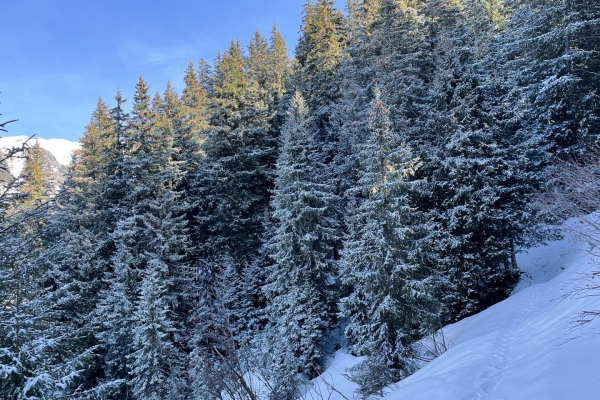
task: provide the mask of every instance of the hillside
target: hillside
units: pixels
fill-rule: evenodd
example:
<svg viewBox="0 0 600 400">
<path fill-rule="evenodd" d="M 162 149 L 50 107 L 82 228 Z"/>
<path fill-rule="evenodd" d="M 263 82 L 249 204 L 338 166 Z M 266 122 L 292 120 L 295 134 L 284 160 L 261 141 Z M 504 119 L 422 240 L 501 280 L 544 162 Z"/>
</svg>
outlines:
<svg viewBox="0 0 600 400">
<path fill-rule="evenodd" d="M 389 388 L 384 400 L 489 400 L 493 399 L 528 400 L 596 399 L 600 390 L 600 339 L 600 321 L 596 320 L 584 328 L 576 328 L 575 320 L 580 312 L 600 309 L 600 296 L 585 297 L 568 295 L 570 291 L 587 287 L 590 272 L 599 270 L 595 257 L 587 252 L 585 244 L 577 241 L 575 236 L 568 233 L 564 240 L 550 243 L 518 256 L 519 265 L 525 273 L 514 294 L 506 300 L 476 315 L 445 328 L 444 333 L 449 345 L 449 350 L 408 378 Z M 338 357 L 322 376 L 314 380 L 317 384 L 312 393 L 329 393 L 322 379 L 334 384 L 347 398 L 352 399 L 355 386 L 343 377 L 344 369 L 357 363 L 357 359 L 338 351 Z M 341 394 L 332 392 L 330 400 L 345 398 Z M 566 225 L 580 224 L 575 219 Z"/>
<path fill-rule="evenodd" d="M 600 314 L 599 287 L 600 268 L 573 235 L 556 243 L 562 223 L 600 209 L 600 0 L 300 0 L 280 2 L 214 3 L 199 10 L 147 3 L 133 7 L 69 6 L 69 19 L 96 33 L 89 40 L 67 32 L 48 44 L 77 38 L 77 50 L 53 63 L 45 50 L 39 63 L 20 62 L 1 94 L 0 132 L 14 134 L 37 132 L 48 137 L 80 137 L 81 149 L 66 168 L 76 143 L 33 140 L 21 175 L 22 159 L 7 167 L 19 178 L 0 184 L 0 399 L 204 400 L 391 399 L 423 400 L 562 399 L 597 398 L 600 321 L 576 319 Z M 285 15 L 295 15 L 299 27 L 256 11 L 286 4 Z M 198 17 L 184 27 L 178 14 L 208 16 L 217 28 L 200 34 Z M 21 20 L 29 22 L 35 11 L 59 28 L 55 15 L 31 4 Z M 239 34 L 225 27 L 234 18 L 251 30 Z M 600 217 L 590 240 L 600 249 Z M 101 43 L 120 50 L 117 58 L 103 51 Z M 42 69 L 22 76 L 28 64 Z M 51 90 L 40 77 L 60 84 Z M 295 42 L 287 42 L 277 20 Z M 586 226 L 576 221 L 564 227 Z"/>
</svg>

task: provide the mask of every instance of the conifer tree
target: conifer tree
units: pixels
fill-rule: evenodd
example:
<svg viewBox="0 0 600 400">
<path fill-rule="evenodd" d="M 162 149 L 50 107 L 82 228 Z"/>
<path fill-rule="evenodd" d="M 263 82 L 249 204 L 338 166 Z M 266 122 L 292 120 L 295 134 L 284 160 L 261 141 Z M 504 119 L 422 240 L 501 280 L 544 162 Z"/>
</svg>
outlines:
<svg viewBox="0 0 600 400">
<path fill-rule="evenodd" d="M 106 352 L 105 360 L 107 384 L 118 384 L 117 394 L 124 395 L 128 392 L 127 385 L 131 368 L 131 361 L 129 357 L 133 351 L 134 312 L 145 263 L 143 241 L 137 221 L 145 210 L 138 208 L 138 203 L 150 195 L 150 190 L 145 181 L 155 166 L 151 163 L 150 152 L 151 134 L 155 115 L 151 110 L 150 99 L 145 81 L 140 77 L 136 87 L 131 117 L 125 120 L 125 129 L 119 131 L 119 152 L 117 173 L 109 178 L 108 187 L 121 186 L 124 190 L 115 203 L 111 205 L 111 211 L 120 217 L 109 232 L 109 238 L 114 246 L 104 278 L 106 283 L 95 312 L 101 328 L 99 335 L 102 345 Z"/>
<path fill-rule="evenodd" d="M 335 9 L 332 0 L 318 0 L 315 2 L 307 1 L 304 8 L 301 34 L 296 49 L 296 55 L 289 83 L 289 94 L 299 92 L 305 102 L 306 112 L 312 121 L 304 127 L 308 140 L 304 145 L 315 146 L 311 151 L 316 151 L 310 157 L 319 164 L 319 173 L 307 182 L 316 190 L 322 184 L 323 195 L 328 203 L 314 223 L 330 230 L 326 237 L 323 237 L 323 248 L 328 255 L 327 262 L 336 260 L 339 256 L 342 222 L 342 214 L 338 191 L 337 178 L 333 160 L 337 152 L 338 138 L 332 124 L 333 107 L 340 94 L 338 70 L 344 44 L 344 21 L 342 13 Z M 339 287 L 331 284 L 327 289 L 328 297 L 323 304 L 330 304 L 331 299 L 336 297 Z M 329 268 L 331 282 L 337 282 L 337 268 Z M 327 310 L 324 325 L 329 325 L 336 319 L 330 319 L 331 313 Z M 305 370 L 309 376 L 313 374 L 315 369 Z M 318 292 L 324 290 L 319 287 Z M 313 364 L 318 367 L 318 362 Z M 307 364 L 301 367 L 306 368 Z"/>
<path fill-rule="evenodd" d="M 204 131 L 208 125 L 208 94 L 200 78 L 194 68 L 194 64 L 190 61 L 184 78 L 185 86 L 181 98 L 183 105 L 181 112 L 188 117 L 186 123 L 190 128 L 189 136 L 200 145 L 206 139 Z M 165 93 L 165 101 L 169 97 Z"/>
<path fill-rule="evenodd" d="M 185 201 L 178 205 L 180 183 L 183 173 L 175 159 L 174 138 L 174 128 L 181 105 L 177 96 L 168 85 L 164 98 L 156 96 L 151 106 L 147 86 L 141 78 L 136 87 L 131 122 L 124 133 L 123 154 L 118 173 L 112 178 L 126 187 L 127 191 L 112 211 L 119 213 L 120 220 L 110 235 L 115 247 L 106 276 L 108 284 L 96 311 L 102 325 L 102 331 L 99 335 L 106 350 L 106 376 L 116 385 L 122 396 L 129 392 L 126 385 L 132 386 L 133 398 L 163 398 L 167 396 L 184 396 L 187 390 L 184 379 L 187 325 L 184 318 L 189 309 L 189 289 L 190 277 L 186 221 L 187 206 Z"/>
<path fill-rule="evenodd" d="M 271 93 L 272 101 L 276 101 L 284 95 L 285 91 L 285 87 L 290 71 L 290 60 L 287 51 L 286 43 L 275 25 L 274 25 L 271 32 L 268 51 L 269 64 L 268 79 L 267 83 L 269 92 Z"/>
<path fill-rule="evenodd" d="M 267 87 L 270 73 L 272 67 L 269 62 L 269 43 L 257 30 L 251 39 L 248 48 L 247 67 L 249 78 L 256 82 L 261 98 L 265 103 L 269 104 L 269 88 Z"/>
<path fill-rule="evenodd" d="M 189 299 L 190 275 L 186 263 L 187 241 L 184 216 L 177 217 L 173 215 L 181 208 L 176 205 L 177 198 L 167 188 L 163 188 L 164 192 L 150 202 L 150 207 L 147 213 L 142 216 L 142 229 L 147 231 L 144 235 L 147 242 L 145 250 L 146 265 L 143 274 L 139 301 L 135 307 L 132 349 L 130 356 L 132 381 L 134 396 L 146 399 L 185 398 L 187 391 L 185 371 L 186 363 L 185 351 L 186 347 L 185 311 Z"/>
<path fill-rule="evenodd" d="M 289 74 L 289 68 L 290 62 L 287 52 L 286 43 L 275 25 L 274 24 L 269 40 L 263 38 L 259 32 L 255 32 L 255 36 L 251 39 L 248 49 L 247 66 L 249 77 L 257 83 L 261 94 L 261 98 L 268 106 L 271 114 L 275 114 L 281 105 L 277 103 L 285 91 L 286 80 Z"/>
<path fill-rule="evenodd" d="M 45 153 L 37 143 L 31 147 L 22 178 L 21 203 L 11 201 L 15 187 L 2 176 L 0 199 L 0 398 L 150 399 L 177 398 L 257 398 L 243 374 L 260 364 L 274 400 L 299 397 L 298 382 L 319 375 L 335 329 L 343 327 L 351 352 L 366 359 L 350 371 L 364 397 L 382 393 L 383 388 L 417 369 L 415 342 L 442 324 L 462 319 L 506 297 L 519 275 L 515 252 L 549 237 L 542 218 L 530 205 L 533 193 L 542 190 L 550 168 L 557 158 L 581 154 L 598 142 L 599 5 L 589 0 L 348 0 L 346 19 L 330 0 L 306 1 L 296 57 L 292 67 L 283 38 L 274 25 L 269 40 L 256 32 L 245 55 L 238 40 L 211 65 L 201 60 L 197 69 L 190 61 L 181 98 L 170 85 L 152 99 L 142 77 L 136 86 L 131 116 L 125 113 L 120 92 L 112 109 L 99 99 L 60 195 L 44 171 Z M 0 156 L 0 170 L 5 170 L 4 156 Z"/>
<path fill-rule="evenodd" d="M 344 19 L 340 11 L 335 9 L 333 1 L 329 0 L 318 0 L 314 3 L 308 0 L 304 6 L 302 27 L 300 37 L 295 51 L 296 57 L 290 83 L 291 90 L 299 90 L 303 96 L 315 120 L 317 139 L 321 144 L 326 163 L 330 164 L 336 153 L 336 145 L 338 138 L 332 124 L 333 104 L 340 96 L 340 85 L 338 71 L 339 65 L 343 55 L 344 39 Z M 333 183 L 335 178 L 333 171 L 329 172 L 327 179 Z"/>
<path fill-rule="evenodd" d="M 197 201 L 197 212 L 192 234 L 197 244 L 198 298 L 193 358 L 196 365 L 206 364 L 208 371 L 227 369 L 229 364 L 237 365 L 235 352 L 228 351 L 219 356 L 208 343 L 215 343 L 216 348 L 234 348 L 249 341 L 251 334 L 261 324 L 257 311 L 265 303 L 259 289 L 263 283 L 263 242 L 266 234 L 265 225 L 274 176 L 274 167 L 277 151 L 277 130 L 271 125 L 273 114 L 261 93 L 261 88 L 252 75 L 258 72 L 250 69 L 239 42 L 232 42 L 229 50 L 219 56 L 214 67 L 211 110 L 214 110 L 203 149 L 206 155 L 194 176 L 192 192 Z M 217 282 L 224 280 L 226 275 L 236 290 L 227 291 L 232 297 L 222 301 L 218 299 Z M 199 373 L 195 388 L 224 384 L 210 380 L 210 373 Z M 212 303 L 221 304 L 221 311 L 215 315 L 207 305 Z"/>
<path fill-rule="evenodd" d="M 97 105 L 92 115 L 91 121 L 86 128 L 80 142 L 82 147 L 76 151 L 74 155 L 73 166 L 75 170 L 72 175 L 74 179 L 78 179 L 81 184 L 104 179 L 114 171 L 106 170 L 110 161 L 106 156 L 109 151 L 115 146 L 115 138 L 111 133 L 111 125 L 112 123 L 109 109 L 102 99 L 98 99 Z"/>
<path fill-rule="evenodd" d="M 503 70 L 498 72 L 513 90 L 511 100 L 517 122 L 525 126 L 530 133 L 550 144 L 552 153 L 560 156 L 582 152 L 586 147 L 597 143 L 598 108 L 597 103 L 599 56 L 597 36 L 599 28 L 598 17 L 600 10 L 597 3 L 584 0 L 555 0 L 549 1 L 516 2 L 514 14 L 493 47 L 494 65 L 503 65 Z"/>
<path fill-rule="evenodd" d="M 106 193 L 102 184 L 111 173 L 110 162 L 115 158 L 109 154 L 114 147 L 110 143 L 111 123 L 106 105 L 100 99 L 82 139 L 82 149 L 74 156 L 78 167 L 73 167 L 62 191 L 56 200 L 60 207 L 55 207 L 49 202 L 49 208 L 43 209 L 46 221 L 42 229 L 38 231 L 34 249 L 39 254 L 29 266 L 30 271 L 37 271 L 38 296 L 35 300 L 37 310 L 44 315 L 37 320 L 38 331 L 32 343 L 38 343 L 36 351 L 42 361 L 38 365 L 41 369 L 37 378 L 39 382 L 33 386 L 37 396 L 46 397 L 59 393 L 69 393 L 75 396 L 89 395 L 97 385 L 103 371 L 102 361 L 98 357 L 97 325 L 92 317 L 102 283 L 102 269 L 110 252 L 106 242 L 108 218 Z M 30 251 L 29 257 L 33 258 L 34 253 Z M 26 395 L 33 396 L 33 390 Z"/>
<path fill-rule="evenodd" d="M 207 126 L 205 113 L 207 104 L 206 94 L 204 90 L 198 87 L 200 91 L 196 106 L 200 111 L 193 111 L 184 101 L 184 95 L 181 99 L 168 81 L 168 83 L 158 107 L 158 111 L 159 117 L 157 121 L 157 127 L 160 135 L 171 138 L 172 141 L 174 161 L 179 162 L 179 170 L 187 176 L 197 168 L 203 157 L 201 146 L 205 139 L 204 132 Z M 190 113 L 194 114 L 199 112 L 196 119 L 190 117 Z M 184 187 L 188 186 L 187 179 L 184 179 Z"/>
<path fill-rule="evenodd" d="M 319 374 L 325 354 L 324 343 L 325 336 L 336 324 L 336 291 L 334 286 L 336 278 L 335 257 L 333 244 L 337 242 L 337 228 L 330 209 L 335 202 L 334 188 L 323 182 L 324 165 L 318 144 L 313 136 L 314 131 L 307 107 L 300 93 L 296 92 L 292 100 L 287 119 L 282 131 L 282 148 L 277 164 L 276 188 L 272 204 L 276 227 L 270 248 L 273 264 L 269 270 L 268 284 L 265 289 L 269 303 L 267 312 L 271 319 L 268 333 L 275 342 L 276 353 L 285 358 L 285 364 L 281 364 L 282 360 L 274 360 L 273 368 L 280 371 L 287 381 L 277 382 L 283 387 L 292 383 L 296 373 L 301 372 L 310 378 Z"/>
<path fill-rule="evenodd" d="M 303 23 L 300 38 L 296 50 L 296 56 L 299 68 L 296 72 L 296 78 L 309 107 L 316 112 L 322 107 L 328 108 L 332 101 L 338 98 L 339 92 L 337 78 L 337 67 L 342 56 L 343 42 L 343 17 L 340 11 L 335 10 L 333 0 L 318 0 L 314 3 L 308 0 L 304 7 Z M 322 110 L 324 119 L 330 110 Z"/>
<path fill-rule="evenodd" d="M 47 223 L 48 195 L 45 172 L 45 154 L 37 142 L 29 150 L 24 170 L 22 175 L 25 181 L 20 196 L 11 198 L 7 196 L 2 198 L 0 228 L 0 397 L 18 399 L 42 396 L 52 390 L 56 381 L 45 373 L 46 363 L 45 356 L 49 346 L 41 339 L 47 326 L 44 318 L 45 306 L 40 300 L 43 293 L 40 283 L 45 268 L 35 261 L 44 250 L 42 236 Z"/>
<path fill-rule="evenodd" d="M 0 394 L 3 398 L 18 399 L 44 395 L 52 390 L 57 382 L 45 372 L 47 363 L 45 358 L 49 349 L 48 343 L 42 340 L 47 323 L 44 319 L 44 308 L 39 299 L 43 293 L 38 283 L 44 270 L 33 262 L 42 250 L 38 238 L 42 223 L 41 217 L 19 213 L 19 220 L 8 217 L 1 226 L 4 234 L 10 235 L 1 237 L 2 248 L 0 252 L 0 277 L 2 282 L 0 286 L 0 355 L 0 372 L 3 376 L 0 380 Z M 7 224 L 14 224 L 18 221 L 30 225 L 32 221 L 39 227 L 34 230 L 30 226 L 16 229 Z"/>
<path fill-rule="evenodd" d="M 358 60 L 353 61 L 350 54 L 343 64 L 348 71 L 346 97 L 340 102 L 341 142 L 349 156 L 340 157 L 346 187 L 350 187 L 361 169 L 356 150 L 365 142 L 367 103 L 373 95 L 373 86 L 381 85 L 383 89 L 382 99 L 388 104 L 390 119 L 394 130 L 404 137 L 406 142 L 421 159 L 422 165 L 410 179 L 423 182 L 416 186 L 407 200 L 411 206 L 424 211 L 423 217 L 428 227 L 427 236 L 421 242 L 421 264 L 438 271 L 438 277 L 446 288 L 445 301 L 454 302 L 461 298 L 462 303 L 443 315 L 451 320 L 459 313 L 463 316 L 505 296 L 515 278 L 515 268 L 504 269 L 512 251 L 501 239 L 486 247 L 481 245 L 482 237 L 506 237 L 506 233 L 483 232 L 478 224 L 454 219 L 460 207 L 467 207 L 466 193 L 474 182 L 465 176 L 476 167 L 450 169 L 448 162 L 451 158 L 461 164 L 470 158 L 475 163 L 494 164 L 502 157 L 499 152 L 483 156 L 463 152 L 455 158 L 449 152 L 458 137 L 479 137 L 482 141 L 497 140 L 480 130 L 492 121 L 481 106 L 483 94 L 478 86 L 486 79 L 479 57 L 491 30 L 497 29 L 491 17 L 474 17 L 483 11 L 469 1 L 399 2 L 382 1 L 354 4 L 351 20 L 353 42 L 348 50 L 360 49 Z M 493 199 L 493 188 L 473 201 L 473 206 Z M 519 141 L 504 141 L 503 155 L 510 155 L 508 147 L 521 145 Z M 466 267 L 465 259 L 455 258 L 455 254 L 462 254 L 469 260 L 479 260 Z M 516 191 L 531 190 L 531 182 L 522 184 Z M 500 213 L 498 204 L 490 204 L 491 214 Z M 457 265 L 462 265 L 468 273 L 457 274 Z M 514 233 L 513 239 L 524 236 L 512 229 L 506 229 Z M 477 266 L 488 265 L 492 270 L 479 270 Z M 497 191 L 501 191 L 499 179 L 489 176 L 498 183 Z M 344 122 L 344 112 L 349 112 L 349 118 Z M 370 61 L 361 57 L 373 54 Z M 467 247 L 454 247 L 460 242 Z M 494 262 L 491 253 L 498 255 Z"/>
<path fill-rule="evenodd" d="M 117 92 L 117 106 L 110 111 L 100 99 L 81 140 L 81 149 L 76 152 L 70 175 L 65 183 L 65 191 L 59 200 L 61 206 L 51 220 L 47 236 L 48 248 L 42 260 L 49 266 L 44 279 L 44 284 L 48 293 L 44 300 L 47 307 L 47 318 L 54 321 L 43 337 L 53 344 L 48 363 L 48 373 L 61 384 L 59 392 L 76 398 L 96 395 L 111 398 L 119 393 L 119 388 L 123 383 L 111 373 L 110 356 L 103 358 L 107 349 L 103 345 L 102 332 L 104 328 L 97 318 L 96 309 L 108 282 L 104 280 L 112 262 L 114 243 L 111 235 L 120 216 L 115 210 L 123 195 L 122 185 L 114 182 L 117 176 L 125 118 L 121 106 L 124 101 Z"/>
<path fill-rule="evenodd" d="M 381 98 L 377 97 L 372 104 L 369 119 L 370 138 L 360 147 L 361 170 L 358 185 L 351 190 L 356 192 L 347 217 L 348 233 L 344 241 L 341 263 L 343 282 L 350 287 L 351 293 L 341 301 L 342 312 L 347 319 L 345 333 L 355 354 L 368 356 L 367 360 L 352 370 L 353 377 L 361 386 L 361 393 L 366 396 L 380 393 L 384 387 L 415 371 L 417 355 L 413 347 L 413 342 L 429 329 L 436 316 L 436 305 L 432 295 L 434 288 L 431 274 L 422 263 L 418 244 L 422 236 L 419 215 L 411 206 L 410 193 L 416 182 L 410 180 L 421 164 L 398 134 L 392 131 L 387 108 Z"/>
<path fill-rule="evenodd" d="M 345 49 L 343 58 L 340 63 L 340 82 L 342 96 L 336 101 L 332 117 L 334 129 L 338 138 L 337 153 L 334 160 L 335 172 L 339 187 L 339 191 L 346 201 L 349 197 L 349 189 L 357 184 L 360 163 L 358 147 L 368 138 L 368 115 L 371 103 L 374 98 L 375 87 L 384 84 L 377 75 L 381 75 L 381 44 L 372 38 L 380 5 L 380 0 L 361 1 L 349 1 L 347 5 L 348 13 L 346 24 L 346 30 L 348 37 L 348 43 Z"/>
<path fill-rule="evenodd" d="M 201 200 L 198 220 L 200 236 L 200 254 L 212 274 L 225 264 L 217 260 L 230 258 L 236 263 L 240 274 L 253 263 L 262 244 L 263 218 L 267 209 L 272 185 L 276 142 L 273 132 L 268 128 L 269 116 L 267 107 L 260 97 L 257 83 L 248 74 L 239 42 L 232 42 L 229 50 L 215 67 L 214 99 L 216 112 L 212 118 L 208 139 L 204 147 L 206 158 L 196 176 L 196 196 Z"/>
<path fill-rule="evenodd" d="M 201 85 L 207 93 L 209 99 L 214 96 L 213 85 L 215 76 L 214 75 L 213 64 L 209 63 L 204 59 L 200 59 L 198 66 L 198 78 Z M 217 56 L 217 59 L 220 59 L 220 56 Z"/>
<path fill-rule="evenodd" d="M 21 190 L 24 195 L 23 206 L 28 208 L 40 203 L 49 197 L 50 191 L 48 175 L 49 173 L 47 165 L 45 152 L 40 146 L 37 140 L 34 145 L 28 150 L 27 158 L 22 173 L 24 183 Z"/>
<path fill-rule="evenodd" d="M 434 112 L 429 119 L 434 122 L 432 126 L 442 137 L 438 160 L 430 171 L 430 193 L 423 202 L 431 204 L 430 220 L 435 228 L 430 239 L 430 246 L 437 249 L 437 265 L 441 267 L 442 283 L 442 297 L 447 308 L 444 319 L 463 318 L 507 297 L 519 274 L 515 259 L 515 251 L 544 239 L 547 234 L 540 219 L 530 205 L 532 194 L 539 190 L 544 180 L 544 164 L 548 161 L 547 145 L 542 137 L 523 130 L 518 115 L 522 112 L 505 106 L 511 104 L 521 107 L 513 96 L 514 90 L 503 69 L 487 50 L 493 43 L 504 18 L 497 7 L 492 15 L 487 12 L 483 15 L 469 1 L 458 7 L 454 3 L 441 1 L 427 11 L 432 14 L 430 26 L 435 36 L 435 69 L 430 96 Z"/>
</svg>

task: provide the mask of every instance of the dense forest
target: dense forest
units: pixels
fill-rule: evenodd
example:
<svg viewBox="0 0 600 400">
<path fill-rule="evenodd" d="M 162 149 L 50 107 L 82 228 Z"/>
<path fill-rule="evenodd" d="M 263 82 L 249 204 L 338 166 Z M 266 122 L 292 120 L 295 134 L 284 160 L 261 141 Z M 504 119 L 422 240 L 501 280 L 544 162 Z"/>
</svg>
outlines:
<svg viewBox="0 0 600 400">
<path fill-rule="evenodd" d="M 154 96 L 141 76 L 129 103 L 118 92 L 109 104 L 99 99 L 62 187 L 50 184 L 38 146 L 30 143 L 24 171 L 16 181 L 2 173 L 0 200 L 0 397 L 4 399 L 296 399 L 302 382 L 321 374 L 328 356 L 341 347 L 365 360 L 348 372 L 364 398 L 378 395 L 384 387 L 417 371 L 424 354 L 415 343 L 446 325 L 474 314 L 506 298 L 521 275 L 514 253 L 553 237 L 552 225 L 569 216 L 542 211 L 535 199 L 545 192 L 560 160 L 583 159 L 598 144 L 600 109 L 600 3 L 594 0 L 349 0 L 345 10 L 337 10 L 332 0 L 306 1 L 302 25 L 293 60 L 276 26 L 267 37 L 257 32 L 246 46 L 236 39 L 211 62 L 189 63 L 182 94 L 170 86 Z M 247 381 L 248 373 L 262 381 L 262 398 Z M 0 158 L 18 157 L 22 149 L 14 149 Z"/>
</svg>

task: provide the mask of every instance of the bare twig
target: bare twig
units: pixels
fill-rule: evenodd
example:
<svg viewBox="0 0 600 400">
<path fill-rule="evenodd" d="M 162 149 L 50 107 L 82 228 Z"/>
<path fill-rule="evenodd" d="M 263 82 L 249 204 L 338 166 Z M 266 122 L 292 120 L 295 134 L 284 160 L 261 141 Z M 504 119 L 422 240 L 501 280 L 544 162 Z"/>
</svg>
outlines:
<svg viewBox="0 0 600 400">
<path fill-rule="evenodd" d="M 541 212 L 559 222 L 572 218 L 576 218 L 577 222 L 569 224 L 564 228 L 576 238 L 589 245 L 588 252 L 594 256 L 600 256 L 600 216 L 598 212 L 600 208 L 600 149 L 596 148 L 589 151 L 585 155 L 558 162 L 544 192 L 539 194 L 536 203 Z M 600 276 L 600 271 L 595 271 L 587 275 L 587 284 L 583 287 L 575 286 L 568 289 L 562 298 L 571 298 L 578 299 L 596 296 L 600 296 L 600 284 L 598 280 Z M 600 316 L 600 310 L 590 310 L 579 313 L 573 320 L 574 327 L 578 328 L 587 326 L 594 320 Z"/>
<path fill-rule="evenodd" d="M 7 131 L 5 128 L 6 125 L 10 123 L 16 122 L 19 120 L 15 119 L 14 120 L 10 120 L 2 123 L 0 123 L 0 131 L 8 132 Z"/>
<path fill-rule="evenodd" d="M 342 393 L 337 389 L 336 389 L 334 385 L 329 382 L 321 375 L 321 379 L 325 384 L 327 388 L 327 389 L 340 395 L 343 399 L 347 400 L 351 400 Z"/>
</svg>

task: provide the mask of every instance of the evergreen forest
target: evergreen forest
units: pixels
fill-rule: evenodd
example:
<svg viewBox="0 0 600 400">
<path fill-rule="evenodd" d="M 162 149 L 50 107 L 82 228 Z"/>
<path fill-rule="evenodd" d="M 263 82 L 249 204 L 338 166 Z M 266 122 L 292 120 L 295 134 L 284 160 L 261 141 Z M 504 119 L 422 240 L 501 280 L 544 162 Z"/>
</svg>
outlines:
<svg viewBox="0 0 600 400">
<path fill-rule="evenodd" d="M 600 2 L 593 0 L 349 0 L 344 10 L 337 10 L 332 0 L 307 0 L 297 45 L 289 49 L 276 27 L 266 34 L 257 32 L 246 42 L 235 40 L 212 61 L 189 62 L 185 75 L 185 89 L 178 94 L 170 84 L 155 94 L 140 76 L 133 98 L 99 99 L 62 186 L 51 185 L 39 146 L 30 141 L 24 170 L 18 180 L 0 172 L 0 399 L 108 399 L 139 400 L 180 399 L 290 400 L 302 397 L 301 384 L 321 374 L 329 357 L 341 347 L 365 360 L 348 371 L 362 398 L 377 398 L 385 387 L 416 372 L 425 356 L 418 340 L 439 335 L 440 328 L 475 314 L 508 297 L 521 274 L 514 254 L 557 236 L 552 227 L 571 215 L 544 212 L 536 199 L 545 192 L 562 160 L 586 160 L 600 140 Z M 0 155 L 0 170 L 9 157 L 23 157 L 22 147 Z"/>
</svg>

